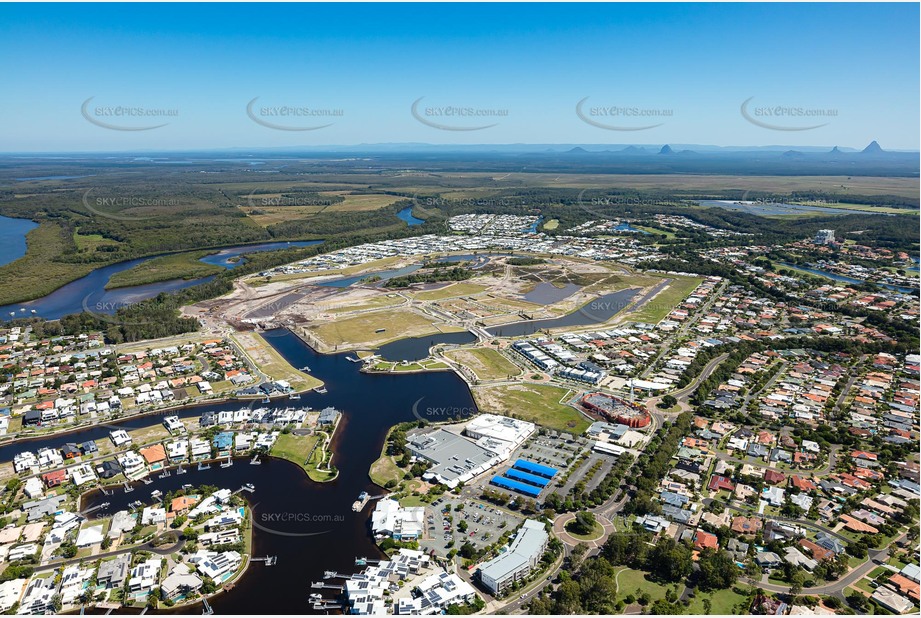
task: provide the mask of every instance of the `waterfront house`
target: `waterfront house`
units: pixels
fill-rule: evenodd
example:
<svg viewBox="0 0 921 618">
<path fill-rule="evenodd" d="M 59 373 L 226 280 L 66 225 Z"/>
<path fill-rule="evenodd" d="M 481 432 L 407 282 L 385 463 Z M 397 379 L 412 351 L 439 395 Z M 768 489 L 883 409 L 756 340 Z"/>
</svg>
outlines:
<svg viewBox="0 0 921 618">
<path fill-rule="evenodd" d="M 169 575 L 161 582 L 160 586 L 164 599 L 173 602 L 192 593 L 196 592 L 203 586 L 203 581 L 200 577 L 190 570 L 189 566 L 184 563 L 179 563 L 171 570 Z"/>
<path fill-rule="evenodd" d="M 98 568 L 96 579 L 97 587 L 108 589 L 120 588 L 124 582 L 127 576 L 129 568 L 131 555 L 126 553 L 117 556 L 111 560 L 103 561 Z"/>
</svg>

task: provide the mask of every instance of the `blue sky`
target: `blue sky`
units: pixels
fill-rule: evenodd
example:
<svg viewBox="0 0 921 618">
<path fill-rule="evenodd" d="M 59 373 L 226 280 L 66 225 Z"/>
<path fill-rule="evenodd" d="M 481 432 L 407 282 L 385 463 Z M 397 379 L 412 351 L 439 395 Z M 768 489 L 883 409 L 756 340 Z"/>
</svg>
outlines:
<svg viewBox="0 0 921 618">
<path fill-rule="evenodd" d="M 3 76 L 2 151 L 72 151 L 177 149 L 411 142 L 450 144 L 515 143 L 692 143 L 722 145 L 837 145 L 861 148 L 875 138 L 886 149 L 919 148 L 919 6 L 915 4 L 430 4 L 346 4 L 324 5 L 173 4 L 1 5 L 0 10 L 0 66 Z M 119 107 L 155 110 L 153 117 L 114 115 Z M 112 130 L 99 124 L 125 128 L 166 125 L 146 131 Z M 264 124 L 295 128 L 331 125 L 310 131 L 279 130 Z M 279 115 L 279 108 L 296 108 L 302 115 Z M 748 98 L 747 115 L 767 127 L 745 119 L 740 108 Z M 483 115 L 458 116 L 457 108 Z M 303 110 L 320 110 L 320 116 L 305 116 Z"/>
</svg>

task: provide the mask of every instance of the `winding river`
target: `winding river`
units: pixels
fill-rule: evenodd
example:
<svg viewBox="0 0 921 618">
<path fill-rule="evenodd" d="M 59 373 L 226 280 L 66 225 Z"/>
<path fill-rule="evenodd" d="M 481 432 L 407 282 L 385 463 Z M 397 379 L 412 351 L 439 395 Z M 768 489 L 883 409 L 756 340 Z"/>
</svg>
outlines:
<svg viewBox="0 0 921 618">
<path fill-rule="evenodd" d="M 64 316 L 85 311 L 102 314 L 112 314 L 119 308 L 154 297 L 163 292 L 172 292 L 208 282 L 213 276 L 187 280 L 177 279 L 142 285 L 106 290 L 105 286 L 114 274 L 130 269 L 153 258 L 145 257 L 98 268 L 87 275 L 63 286 L 42 298 L 15 304 L 0 306 L 0 320 L 7 320 L 13 317 L 28 317 L 33 315 L 47 319 L 57 319 Z M 323 241 L 298 241 L 269 243 L 232 247 L 218 250 L 213 254 L 203 257 L 201 261 L 231 269 L 242 263 L 240 256 L 244 254 L 294 247 L 303 247 L 317 244 Z"/>
</svg>

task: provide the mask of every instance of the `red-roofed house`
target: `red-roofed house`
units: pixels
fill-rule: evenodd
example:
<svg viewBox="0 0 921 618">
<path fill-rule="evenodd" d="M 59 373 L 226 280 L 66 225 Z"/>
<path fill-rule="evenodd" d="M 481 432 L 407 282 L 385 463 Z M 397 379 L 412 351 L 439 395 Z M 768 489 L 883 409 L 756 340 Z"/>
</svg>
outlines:
<svg viewBox="0 0 921 618">
<path fill-rule="evenodd" d="M 770 484 L 775 485 L 782 483 L 786 481 L 786 477 L 783 473 L 773 470 L 766 470 L 764 476 L 765 482 Z"/>
<path fill-rule="evenodd" d="M 42 475 L 42 480 L 48 488 L 51 488 L 59 486 L 67 480 L 67 471 L 63 469 L 54 471 Z"/>
<path fill-rule="evenodd" d="M 697 529 L 694 540 L 694 547 L 699 550 L 702 550 L 707 548 L 718 549 L 719 545 L 717 536 L 713 534 Z"/>
<path fill-rule="evenodd" d="M 817 488 L 816 484 L 812 481 L 808 479 L 798 475 L 793 475 L 790 480 L 792 486 L 802 491 L 806 492 L 816 490 Z"/>
<path fill-rule="evenodd" d="M 724 490 L 732 492 L 735 488 L 735 486 L 729 478 L 721 475 L 713 475 L 708 486 L 711 491 L 717 491 Z"/>
</svg>

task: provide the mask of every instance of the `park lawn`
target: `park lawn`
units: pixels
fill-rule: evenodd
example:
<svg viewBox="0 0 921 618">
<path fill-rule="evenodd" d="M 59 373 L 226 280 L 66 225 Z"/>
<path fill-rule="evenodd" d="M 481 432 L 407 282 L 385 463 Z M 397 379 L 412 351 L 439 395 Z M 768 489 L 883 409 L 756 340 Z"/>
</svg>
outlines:
<svg viewBox="0 0 921 618">
<path fill-rule="evenodd" d="M 687 609 L 687 613 L 693 615 L 702 615 L 708 613 L 704 611 L 703 600 L 709 597 L 711 604 L 709 615 L 740 615 L 735 606 L 748 600 L 748 596 L 739 592 L 740 588 L 736 588 L 719 590 L 707 593 L 696 591 L 694 598 L 690 600 L 690 604 Z M 748 612 L 743 610 L 742 615 Z"/>
<path fill-rule="evenodd" d="M 221 272 L 225 269 L 220 266 L 204 263 L 199 260 L 215 251 L 196 251 L 192 252 L 160 256 L 141 263 L 127 270 L 112 275 L 104 288 L 108 289 L 140 285 L 176 279 L 195 279 L 210 276 Z"/>
<path fill-rule="evenodd" d="M 643 592 L 648 593 L 650 600 L 650 604 L 655 601 L 664 598 L 668 587 L 646 579 L 646 572 L 628 568 L 624 568 L 618 572 L 616 576 L 617 588 L 617 595 L 620 599 L 629 594 L 639 597 Z"/>
<path fill-rule="evenodd" d="M 393 367 L 392 371 L 397 372 L 407 372 L 418 371 L 424 369 L 424 368 L 420 363 L 416 362 L 404 364 L 401 363 L 397 364 Z"/>
<path fill-rule="evenodd" d="M 467 296 L 481 293 L 487 289 L 487 286 L 472 283 L 458 282 L 449 285 L 440 289 L 415 293 L 415 299 L 426 301 L 437 300 L 454 297 Z"/>
<path fill-rule="evenodd" d="M 548 230 L 556 230 L 559 226 L 559 219 L 552 219 L 543 224 L 543 229 Z"/>
<path fill-rule="evenodd" d="M 510 376 L 515 376 L 521 374 L 521 369 L 506 358 L 499 352 L 490 348 L 455 349 L 444 354 L 453 360 L 469 368 L 482 380 L 489 380 L 504 379 Z"/>
<path fill-rule="evenodd" d="M 406 337 L 420 336 L 442 332 L 454 332 L 461 329 L 452 327 L 436 325 L 431 319 L 410 311 L 402 310 L 385 310 L 324 323 L 310 328 L 317 337 L 330 346 L 347 345 L 379 345 L 386 342 Z M 375 332 L 382 328 L 384 332 Z"/>
<path fill-rule="evenodd" d="M 427 506 L 429 504 L 424 501 L 422 496 L 415 495 L 411 495 L 399 499 L 400 506 L 408 508 L 413 507 Z"/>
<path fill-rule="evenodd" d="M 514 416 L 548 428 L 560 431 L 580 434 L 587 429 L 590 423 L 577 410 L 559 402 L 571 391 L 561 387 L 530 384 L 515 384 L 489 387 L 479 387 L 472 390 L 479 410 Z"/>
<path fill-rule="evenodd" d="M 317 435 L 303 436 L 299 436 L 292 433 L 286 434 L 282 433 L 273 445 L 269 452 L 270 455 L 290 461 L 300 466 L 307 472 L 311 467 L 307 462 L 307 459 L 319 439 Z"/>
<path fill-rule="evenodd" d="M 703 278 L 675 276 L 669 284 L 654 297 L 645 303 L 639 310 L 630 313 L 625 320 L 649 323 L 658 323 L 702 282 Z"/>
<path fill-rule="evenodd" d="M 369 471 L 369 478 L 376 484 L 384 488 L 387 482 L 391 480 L 398 482 L 403 478 L 403 472 L 396 464 L 392 456 L 384 454 L 373 463 Z"/>
<path fill-rule="evenodd" d="M 451 368 L 446 364 L 444 362 L 431 360 L 427 360 L 420 363 L 424 369 L 429 370 L 446 370 Z"/>
</svg>

